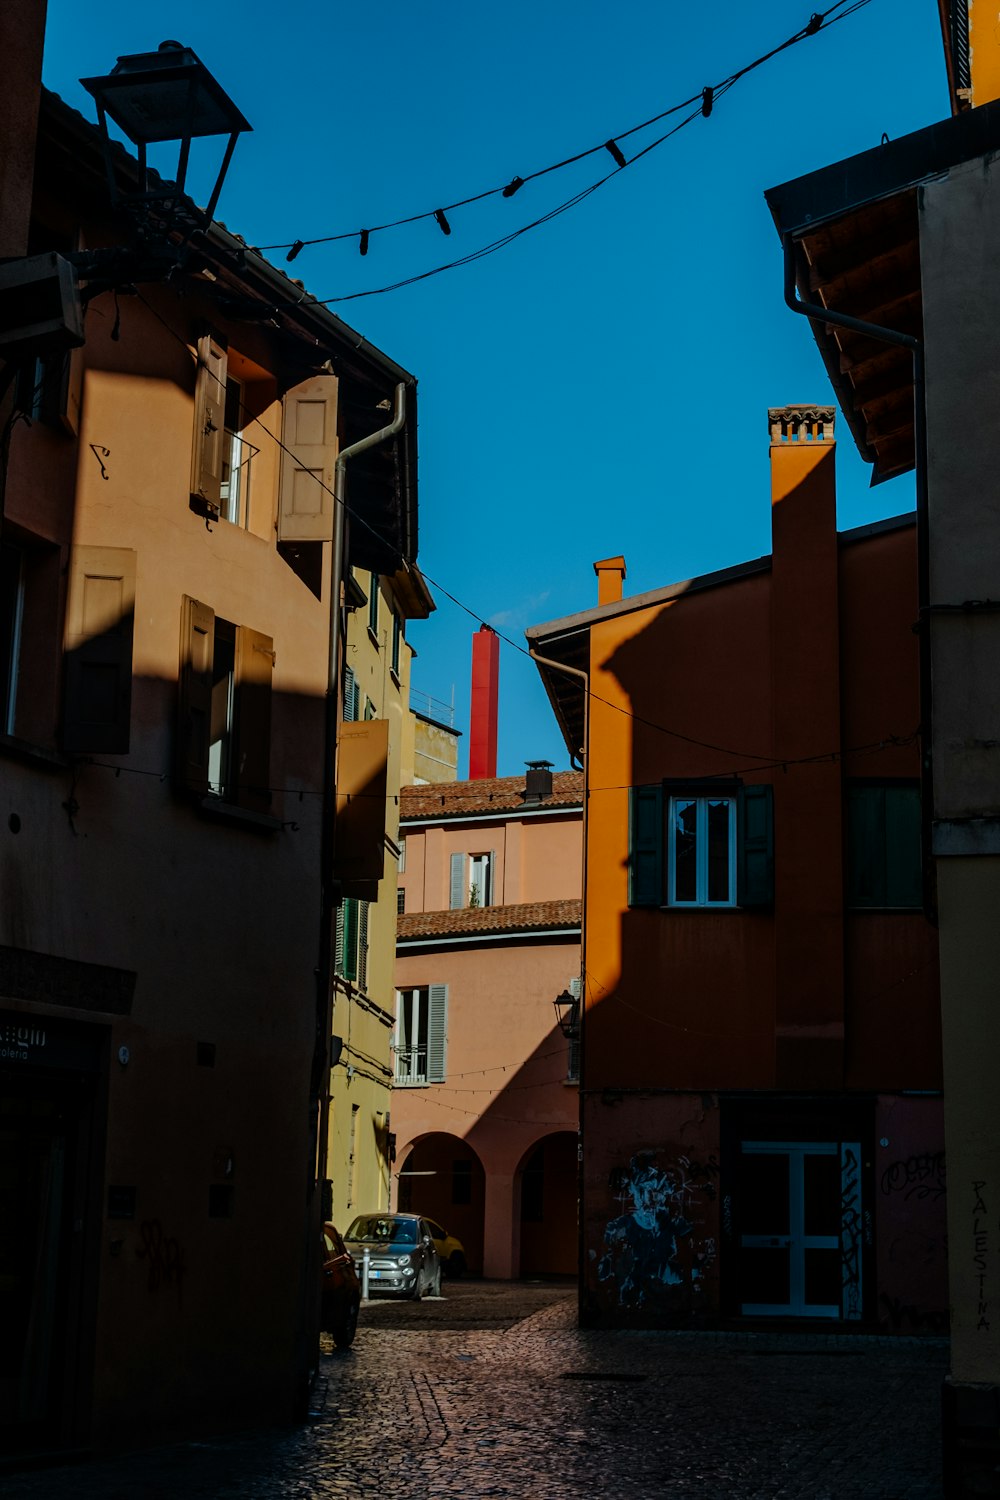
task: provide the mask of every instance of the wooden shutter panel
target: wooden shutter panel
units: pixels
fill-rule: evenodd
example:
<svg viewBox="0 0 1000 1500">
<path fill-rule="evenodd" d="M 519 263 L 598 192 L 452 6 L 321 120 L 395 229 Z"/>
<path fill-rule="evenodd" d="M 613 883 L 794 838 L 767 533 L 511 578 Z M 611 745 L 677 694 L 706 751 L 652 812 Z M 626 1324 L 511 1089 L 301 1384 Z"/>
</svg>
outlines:
<svg viewBox="0 0 1000 1500">
<path fill-rule="evenodd" d="M 64 747 L 68 753 L 93 752 L 125 754 L 129 747 L 133 633 L 136 579 L 136 554 L 127 548 L 75 547 L 71 553 L 66 628 Z"/>
<path fill-rule="evenodd" d="M 358 690 L 354 673 L 351 667 L 344 666 L 343 714 L 344 722 L 355 722 L 357 717 Z"/>
<path fill-rule="evenodd" d="M 342 977 L 352 981 L 357 980 L 358 970 L 358 901 L 354 898 L 344 898 L 342 902 L 343 920 L 342 959 L 340 970 Z"/>
<path fill-rule="evenodd" d="M 739 825 L 738 880 L 737 902 L 740 906 L 748 908 L 768 907 L 774 904 L 773 816 L 773 788 L 768 784 L 743 787 L 738 800 Z"/>
<path fill-rule="evenodd" d="M 918 908 L 922 907 L 921 810 L 919 789 L 914 786 L 888 786 L 884 788 L 885 818 L 886 904 L 891 907 Z"/>
<path fill-rule="evenodd" d="M 444 1082 L 446 1075 L 447 1012 L 448 1004 L 448 986 L 444 984 L 431 984 L 428 991 L 428 1031 L 427 1054 L 427 1077 L 429 1082 Z"/>
<path fill-rule="evenodd" d="M 237 627 L 235 669 L 236 673 L 235 774 L 238 801 L 241 805 L 260 811 L 270 807 L 270 761 L 272 678 L 275 656 L 272 638 L 247 627 Z"/>
<path fill-rule="evenodd" d="M 370 903 L 366 900 L 359 900 L 357 980 L 360 989 L 367 990 L 367 963 L 368 941 L 369 909 Z"/>
<path fill-rule="evenodd" d="M 334 973 L 341 976 L 343 972 L 344 950 L 345 904 L 342 900 L 336 910 L 335 931 Z"/>
<path fill-rule="evenodd" d="M 449 906 L 451 910 L 464 909 L 468 904 L 468 893 L 465 880 L 465 855 L 460 853 L 451 854 L 450 867 L 450 883 Z"/>
<path fill-rule="evenodd" d="M 659 907 L 663 900 L 663 791 L 661 783 L 629 788 L 629 814 L 630 836 L 628 869 L 629 873 L 629 907 Z"/>
<path fill-rule="evenodd" d="M 220 508 L 225 432 L 225 402 L 227 375 L 227 351 L 223 341 L 207 333 L 198 342 L 198 363 L 195 392 L 191 492 L 211 512 L 218 514 Z"/>
<path fill-rule="evenodd" d="M 326 541 L 332 539 L 334 506 L 333 494 L 337 451 L 337 377 L 327 375 L 313 377 L 288 392 L 283 399 L 282 426 L 283 450 L 279 486 L 278 541 Z"/>
<path fill-rule="evenodd" d="M 215 617 L 210 607 L 188 596 L 182 598 L 176 761 L 176 775 L 180 786 L 197 793 L 207 794 L 211 721 Z"/>
</svg>

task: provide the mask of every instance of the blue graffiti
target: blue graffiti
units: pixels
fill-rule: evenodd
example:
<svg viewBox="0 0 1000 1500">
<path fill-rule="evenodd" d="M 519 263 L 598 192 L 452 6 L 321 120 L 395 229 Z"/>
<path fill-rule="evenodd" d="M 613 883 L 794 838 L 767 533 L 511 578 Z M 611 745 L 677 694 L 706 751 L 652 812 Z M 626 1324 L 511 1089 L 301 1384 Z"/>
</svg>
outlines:
<svg viewBox="0 0 1000 1500">
<path fill-rule="evenodd" d="M 683 1283 L 684 1275 L 678 1260 L 678 1241 L 691 1235 L 693 1226 L 682 1210 L 688 1189 L 684 1179 L 654 1165 L 651 1153 L 642 1153 L 632 1158 L 628 1170 L 617 1174 L 616 1184 L 624 1200 L 630 1197 L 631 1207 L 605 1225 L 604 1252 L 597 1264 L 597 1276 L 602 1281 L 613 1281 L 617 1286 L 621 1306 L 640 1306 L 652 1290 Z"/>
</svg>

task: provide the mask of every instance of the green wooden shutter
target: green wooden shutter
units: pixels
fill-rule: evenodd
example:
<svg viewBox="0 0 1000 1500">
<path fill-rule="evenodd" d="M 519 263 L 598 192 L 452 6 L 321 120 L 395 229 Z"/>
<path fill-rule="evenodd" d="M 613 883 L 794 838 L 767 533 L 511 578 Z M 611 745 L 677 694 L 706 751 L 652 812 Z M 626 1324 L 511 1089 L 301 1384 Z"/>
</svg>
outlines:
<svg viewBox="0 0 1000 1500">
<path fill-rule="evenodd" d="M 366 900 L 359 900 L 357 979 L 358 985 L 363 991 L 367 991 L 367 964 L 369 911 L 370 903 Z"/>
<path fill-rule="evenodd" d="M 630 907 L 659 907 L 663 899 L 663 791 L 661 783 L 629 788 L 629 883 L 628 902 Z"/>
<path fill-rule="evenodd" d="M 343 717 L 345 722 L 354 722 L 357 718 L 358 696 L 358 689 L 354 673 L 351 667 L 344 666 Z"/>
<path fill-rule="evenodd" d="M 446 1075 L 446 1061 L 448 986 L 444 984 L 431 984 L 428 990 L 428 1041 L 427 1076 L 429 1082 L 444 1082 Z"/>
<path fill-rule="evenodd" d="M 345 904 L 343 900 L 336 910 L 335 924 L 334 973 L 341 976 L 343 971 L 344 951 Z"/>
<path fill-rule="evenodd" d="M 770 784 L 743 787 L 739 795 L 738 902 L 741 907 L 758 908 L 772 906 L 774 899 L 773 805 L 773 790 Z"/>
<path fill-rule="evenodd" d="M 921 827 L 921 806 L 918 786 L 885 786 L 884 793 L 885 821 L 885 853 L 886 869 L 885 888 L 886 904 L 891 907 L 918 908 L 922 906 Z"/>
<path fill-rule="evenodd" d="M 340 970 L 341 976 L 354 982 L 358 975 L 358 902 L 357 898 L 344 898 L 342 903 L 343 919 L 342 964 Z"/>
</svg>

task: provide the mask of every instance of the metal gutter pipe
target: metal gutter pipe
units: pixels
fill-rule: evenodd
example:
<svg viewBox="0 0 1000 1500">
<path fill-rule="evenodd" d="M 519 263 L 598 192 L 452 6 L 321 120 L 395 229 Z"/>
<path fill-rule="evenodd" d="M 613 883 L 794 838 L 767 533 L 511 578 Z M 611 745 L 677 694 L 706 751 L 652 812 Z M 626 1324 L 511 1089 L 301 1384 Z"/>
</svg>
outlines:
<svg viewBox="0 0 1000 1500">
<path fill-rule="evenodd" d="M 578 1197 L 578 1323 L 583 1327 L 585 1312 L 584 1286 L 585 1256 L 584 1172 L 585 1153 L 584 1148 L 585 1127 L 584 1118 L 585 1043 L 586 1029 L 584 1022 L 587 998 L 587 953 L 586 940 L 587 926 L 588 850 L 590 689 L 588 671 L 541 656 L 529 642 L 529 654 L 536 663 L 575 678 L 582 682 L 584 695 L 584 726 L 583 745 L 577 757 L 582 761 L 585 773 L 582 803 L 582 874 L 580 940 L 581 946 L 581 988 L 579 1016 L 578 1059 L 579 1074 L 578 1149 L 577 1183 Z"/>
<path fill-rule="evenodd" d="M 317 1120 L 317 1147 L 316 1176 L 325 1177 L 328 1130 L 329 1079 L 325 1077 L 329 1047 L 334 943 L 334 914 L 337 903 L 333 870 L 336 833 L 336 774 L 340 692 L 341 598 L 345 552 L 347 465 L 352 459 L 398 435 L 405 422 L 407 381 L 396 384 L 394 414 L 391 423 L 339 452 L 335 467 L 333 528 L 330 579 L 327 688 L 325 702 L 321 856 L 321 908 L 317 971 L 316 1032 L 311 1082 L 310 1117 Z"/>
<path fill-rule="evenodd" d="M 843 328 L 910 351 L 913 365 L 914 406 L 915 490 L 917 523 L 919 632 L 920 650 L 919 662 L 921 737 L 922 844 L 924 907 L 928 918 L 935 920 L 936 897 L 931 876 L 934 867 L 931 845 L 931 824 L 933 812 L 933 774 L 931 738 L 932 692 L 928 614 L 929 598 L 929 560 L 927 466 L 927 438 L 924 347 L 922 341 L 913 336 L 867 322 L 822 306 L 799 300 L 796 272 L 795 242 L 790 234 L 782 236 L 784 264 L 784 300 L 790 310 L 815 322 Z"/>
</svg>

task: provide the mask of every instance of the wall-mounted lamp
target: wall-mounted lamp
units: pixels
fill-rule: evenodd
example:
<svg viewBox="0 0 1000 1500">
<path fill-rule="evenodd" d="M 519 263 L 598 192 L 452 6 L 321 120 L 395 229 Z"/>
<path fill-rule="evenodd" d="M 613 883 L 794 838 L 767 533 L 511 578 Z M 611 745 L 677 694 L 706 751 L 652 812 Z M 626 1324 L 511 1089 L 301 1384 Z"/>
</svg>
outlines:
<svg viewBox="0 0 1000 1500">
<path fill-rule="evenodd" d="M 569 990 L 563 990 L 553 1001 L 557 1024 L 564 1037 L 568 1040 L 574 1040 L 578 1034 L 579 1021 L 578 1000 Z"/>
<path fill-rule="evenodd" d="M 181 195 L 184 189 L 192 139 L 220 135 L 229 137 L 219 174 L 203 214 L 204 224 L 212 219 L 239 134 L 251 130 L 251 126 L 193 50 L 173 41 L 164 41 L 156 52 L 122 56 L 108 76 L 80 80 L 95 100 L 112 203 L 160 200 Z M 108 133 L 109 116 L 138 149 L 141 185 L 138 194 L 121 194 L 116 181 L 112 142 Z M 179 156 L 174 189 L 168 194 L 150 190 L 146 154 L 147 145 L 178 140 Z"/>
</svg>

